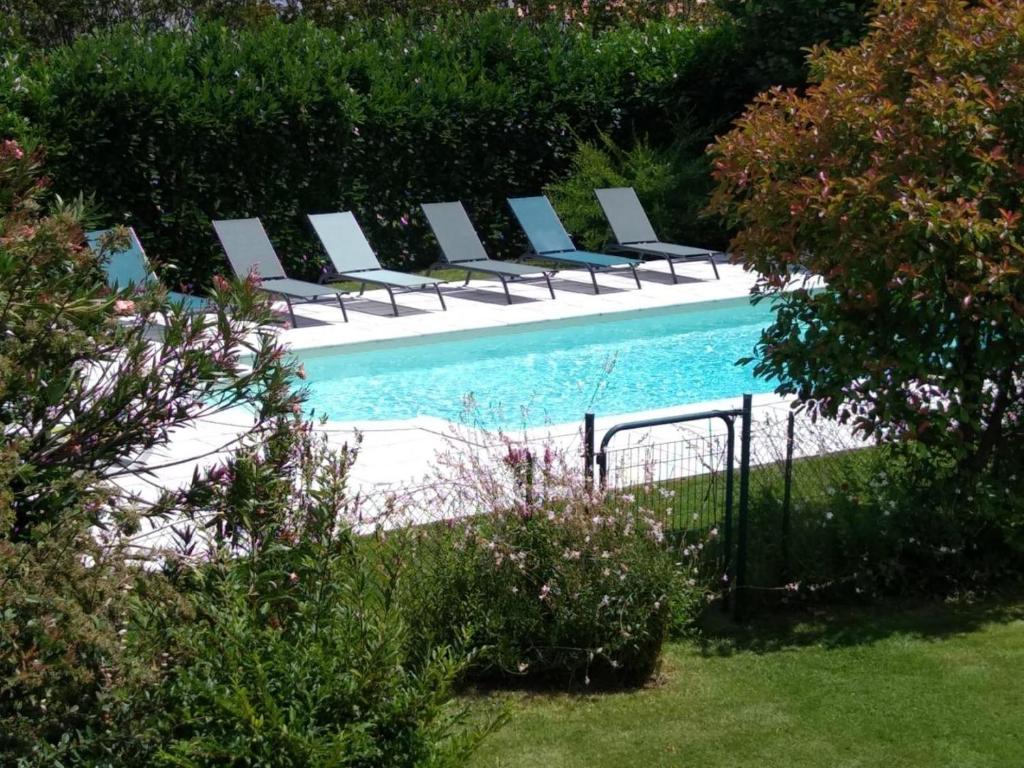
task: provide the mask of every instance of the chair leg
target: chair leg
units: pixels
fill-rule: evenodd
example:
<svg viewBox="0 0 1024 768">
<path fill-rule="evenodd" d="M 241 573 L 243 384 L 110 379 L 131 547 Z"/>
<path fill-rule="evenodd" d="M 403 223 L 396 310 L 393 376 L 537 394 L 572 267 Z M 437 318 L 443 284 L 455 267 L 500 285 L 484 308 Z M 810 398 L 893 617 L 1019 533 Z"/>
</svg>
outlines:
<svg viewBox="0 0 1024 768">
<path fill-rule="evenodd" d="M 360 286 L 359 296 L 363 296 L 366 288 L 366 283 L 361 283 Z"/>
<path fill-rule="evenodd" d="M 546 273 L 542 273 L 546 282 L 552 299 L 555 299 L 555 295 L 551 281 L 549 273 L 545 272 Z"/>
<path fill-rule="evenodd" d="M 674 264 L 674 260 L 670 257 L 668 257 L 667 260 L 670 270 L 672 277 L 673 284 L 678 284 L 678 280 Z"/>
<path fill-rule="evenodd" d="M 468 286 L 471 276 L 471 272 L 470 270 L 466 270 L 466 278 L 464 283 L 463 286 L 464 287 Z"/>
<path fill-rule="evenodd" d="M 443 311 L 447 311 L 447 309 L 443 295 L 440 288 L 440 284 L 435 284 L 434 286 L 442 307 Z"/>
<path fill-rule="evenodd" d="M 389 296 L 392 305 L 394 317 L 398 317 L 399 313 L 392 288 L 389 286 L 385 286 Z"/>
<path fill-rule="evenodd" d="M 642 287 L 638 274 L 636 267 L 634 265 L 630 265 L 631 271 L 632 269 L 633 276 L 636 282 L 638 289 L 642 289 Z"/>
<path fill-rule="evenodd" d="M 291 320 L 291 324 L 294 329 L 297 325 L 292 303 L 289 297 L 283 294 L 282 297 L 285 301 L 288 308 Z"/>
<path fill-rule="evenodd" d="M 720 277 L 714 257 L 714 253 L 709 253 L 708 257 L 713 269 L 716 279 L 720 280 Z"/>
<path fill-rule="evenodd" d="M 348 323 L 349 319 L 347 313 L 341 294 L 335 294 L 339 303 L 343 316 L 344 322 Z"/>
<path fill-rule="evenodd" d="M 512 301 L 508 286 L 508 281 L 504 275 L 498 275 L 499 279 L 500 279 L 507 299 L 507 303 L 511 306 Z"/>
<path fill-rule="evenodd" d="M 588 270 L 590 274 L 592 281 L 594 289 L 594 294 L 597 295 L 599 294 L 599 287 L 598 283 L 596 279 L 596 273 L 593 267 L 588 266 Z"/>
</svg>

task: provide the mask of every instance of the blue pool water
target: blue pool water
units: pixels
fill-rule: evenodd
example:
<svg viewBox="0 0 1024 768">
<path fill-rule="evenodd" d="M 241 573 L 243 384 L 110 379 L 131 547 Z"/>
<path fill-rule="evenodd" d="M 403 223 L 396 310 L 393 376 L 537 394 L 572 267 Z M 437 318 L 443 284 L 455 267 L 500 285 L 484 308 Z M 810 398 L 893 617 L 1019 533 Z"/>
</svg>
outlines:
<svg viewBox="0 0 1024 768">
<path fill-rule="evenodd" d="M 772 314 L 767 302 L 755 307 L 745 299 L 672 308 L 538 324 L 531 326 L 444 336 L 433 341 L 413 340 L 302 353 L 310 396 L 308 404 L 315 414 L 342 421 L 405 419 L 423 415 L 505 429 L 580 421 L 588 409 L 602 415 L 620 414 L 772 390 L 772 383 L 753 378 L 752 366 L 736 366 L 738 358 L 749 356 Z"/>
</svg>

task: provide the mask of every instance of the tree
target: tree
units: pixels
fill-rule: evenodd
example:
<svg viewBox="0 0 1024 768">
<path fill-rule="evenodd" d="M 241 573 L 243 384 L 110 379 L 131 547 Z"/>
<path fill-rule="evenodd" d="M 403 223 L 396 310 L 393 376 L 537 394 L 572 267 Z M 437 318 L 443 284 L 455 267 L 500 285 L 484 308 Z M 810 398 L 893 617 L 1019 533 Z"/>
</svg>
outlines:
<svg viewBox="0 0 1024 768">
<path fill-rule="evenodd" d="M 909 438 L 946 453 L 961 471 L 980 472 L 997 460 L 1010 460 L 1014 442 L 1020 440 L 1024 392 L 1024 296 L 1021 197 L 1024 179 L 1024 3 L 1016 1 L 969 3 L 958 0 L 885 0 L 862 43 L 839 52 L 817 47 L 810 56 L 814 84 L 804 94 L 777 88 L 759 97 L 731 132 L 711 147 L 717 187 L 710 207 L 739 228 L 731 247 L 748 269 L 759 272 L 755 293 L 778 303 L 777 318 L 758 343 L 758 374 L 778 378 L 781 392 L 795 395 L 811 412 L 851 422 L 867 435 L 885 439 Z M 818 291 L 809 277 L 824 281 Z"/>
</svg>

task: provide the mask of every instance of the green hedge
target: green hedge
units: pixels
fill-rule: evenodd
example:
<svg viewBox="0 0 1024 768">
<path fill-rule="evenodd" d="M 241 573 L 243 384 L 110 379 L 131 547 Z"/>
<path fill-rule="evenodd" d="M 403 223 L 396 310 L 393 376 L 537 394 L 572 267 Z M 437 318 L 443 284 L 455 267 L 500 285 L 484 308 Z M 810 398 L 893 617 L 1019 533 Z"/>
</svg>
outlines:
<svg viewBox="0 0 1024 768">
<path fill-rule="evenodd" d="M 577 136 L 648 134 L 667 137 L 693 83 L 686 73 L 702 71 L 735 39 L 732 27 L 702 28 L 667 22 L 611 29 L 598 35 L 553 24 L 523 25 L 512 14 L 496 12 L 470 16 L 452 16 L 422 28 L 400 20 L 353 24 L 342 33 L 303 23 L 269 23 L 238 30 L 215 24 L 201 25 L 192 33 L 168 32 L 144 36 L 126 28 L 82 39 L 7 71 L 4 77 L 20 77 L 18 87 L 7 90 L 10 109 L 25 118 L 50 151 L 49 164 L 58 193 L 91 192 L 112 221 L 134 223 L 153 257 L 179 268 L 182 280 L 201 282 L 225 267 L 209 226 L 210 218 L 261 216 L 290 271 L 314 277 L 321 261 L 304 219 L 307 212 L 353 209 L 385 264 L 407 269 L 428 264 L 437 256 L 417 211 L 420 201 L 463 199 L 496 254 L 510 256 L 520 247 L 503 202 L 508 195 L 534 194 L 568 167 Z"/>
</svg>

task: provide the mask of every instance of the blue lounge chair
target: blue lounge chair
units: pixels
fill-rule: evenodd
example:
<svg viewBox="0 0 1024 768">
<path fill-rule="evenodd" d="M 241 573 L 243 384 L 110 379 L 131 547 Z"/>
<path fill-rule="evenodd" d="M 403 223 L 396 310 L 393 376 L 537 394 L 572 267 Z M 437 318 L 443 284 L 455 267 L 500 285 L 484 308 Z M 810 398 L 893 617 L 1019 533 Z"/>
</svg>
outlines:
<svg viewBox="0 0 1024 768">
<path fill-rule="evenodd" d="M 399 316 L 398 306 L 395 300 L 394 291 L 420 289 L 431 287 L 435 289 L 443 310 L 447 308 L 440 288 L 443 280 L 384 269 L 381 265 L 354 216 L 350 211 L 337 213 L 309 215 L 309 219 L 334 267 L 334 273 L 328 276 L 356 281 L 361 284 L 360 295 L 364 292 L 367 283 L 379 285 L 387 290 L 395 317 Z"/>
<path fill-rule="evenodd" d="M 716 279 L 720 279 L 714 257 L 719 252 L 708 249 L 661 242 L 658 238 L 634 189 L 628 187 L 618 188 L 595 189 L 595 193 L 611 226 L 617 243 L 608 250 L 638 254 L 642 258 L 664 259 L 668 262 L 674 283 L 678 282 L 674 266 L 676 261 L 684 261 L 694 259 L 708 260 L 713 269 Z"/>
<path fill-rule="evenodd" d="M 345 322 L 349 321 L 342 297 L 348 293 L 331 287 L 287 277 L 283 267 L 275 252 L 267 234 L 258 218 L 213 221 L 213 226 L 234 272 L 241 278 L 254 274 L 260 279 L 260 290 L 278 296 L 286 302 L 293 327 L 296 323 L 292 300 L 314 302 L 324 296 L 334 296 L 338 301 Z"/>
<path fill-rule="evenodd" d="M 466 270 L 466 284 L 468 285 L 472 271 L 494 275 L 501 281 L 508 303 L 513 303 L 507 284 L 511 280 L 540 275 L 546 281 L 552 300 L 555 296 L 550 279 L 551 272 L 538 267 L 495 260 L 489 258 L 461 202 L 445 202 L 441 203 L 426 203 L 421 206 L 441 249 L 443 262 L 433 266 L 448 266 Z"/>
<path fill-rule="evenodd" d="M 641 264 L 640 260 L 618 255 L 601 254 L 577 250 L 546 196 L 520 198 L 509 198 L 508 202 L 531 244 L 534 252 L 526 254 L 557 263 L 563 263 L 586 268 L 591 276 L 595 294 L 600 293 L 595 273 L 609 271 L 619 268 L 628 268 L 632 273 L 638 288 L 642 288 L 635 268 Z"/>
<path fill-rule="evenodd" d="M 103 258 L 102 266 L 109 286 L 114 290 L 119 291 L 134 288 L 144 290 L 158 283 L 158 278 L 151 270 L 140 242 L 134 230 L 128 227 L 129 243 L 125 249 L 103 253 L 103 241 L 114 232 L 110 229 L 93 231 L 86 233 L 87 244 L 99 257 Z M 191 313 L 215 312 L 215 307 L 205 298 L 174 291 L 167 291 L 168 302 Z"/>
</svg>

